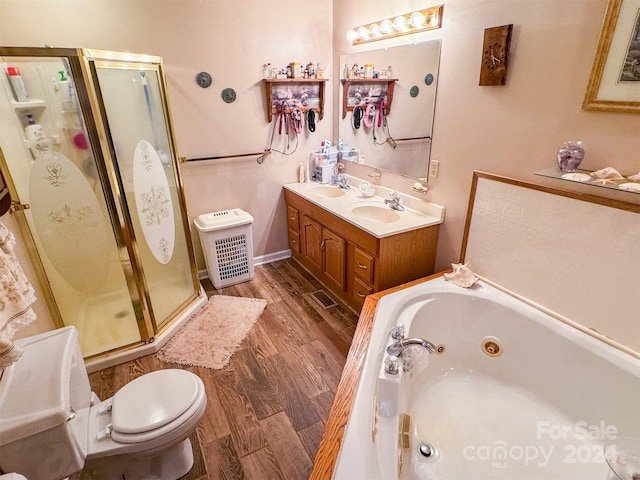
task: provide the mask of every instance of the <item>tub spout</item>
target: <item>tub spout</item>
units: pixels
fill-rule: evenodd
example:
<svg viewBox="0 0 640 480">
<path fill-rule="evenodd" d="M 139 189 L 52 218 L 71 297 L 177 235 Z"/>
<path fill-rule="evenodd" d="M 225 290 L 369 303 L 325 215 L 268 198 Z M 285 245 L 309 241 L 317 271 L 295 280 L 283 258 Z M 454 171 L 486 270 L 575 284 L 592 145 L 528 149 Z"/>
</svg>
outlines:
<svg viewBox="0 0 640 480">
<path fill-rule="evenodd" d="M 405 349 L 411 346 L 420 346 L 426 349 L 429 353 L 434 354 L 436 353 L 436 347 L 432 343 L 427 340 L 420 338 L 415 337 L 413 338 L 401 339 L 397 341 L 390 345 L 386 348 L 386 352 L 390 355 L 398 357 L 403 353 Z"/>
</svg>

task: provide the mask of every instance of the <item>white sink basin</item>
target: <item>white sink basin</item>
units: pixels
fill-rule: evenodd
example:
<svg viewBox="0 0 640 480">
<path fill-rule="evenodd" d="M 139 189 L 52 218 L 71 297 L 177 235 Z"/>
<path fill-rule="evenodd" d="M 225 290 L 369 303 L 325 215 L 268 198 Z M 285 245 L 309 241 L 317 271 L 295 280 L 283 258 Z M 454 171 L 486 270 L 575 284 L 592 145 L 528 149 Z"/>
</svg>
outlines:
<svg viewBox="0 0 640 480">
<path fill-rule="evenodd" d="M 342 189 L 337 186 L 326 184 L 307 184 L 298 182 L 285 185 L 286 190 L 300 196 L 368 233 L 378 238 L 394 235 L 416 229 L 441 224 L 444 219 L 444 207 L 416 198 L 406 195 L 401 195 L 401 204 L 406 210 L 397 211 L 390 208 L 385 202 L 391 191 L 383 187 L 376 187 L 379 194 L 369 198 L 363 197 L 359 189 Z"/>
<path fill-rule="evenodd" d="M 335 198 L 345 196 L 345 191 L 337 187 L 325 185 L 319 185 L 317 186 L 313 186 L 308 189 L 308 193 L 319 197 L 330 198 Z"/>
<path fill-rule="evenodd" d="M 352 206 L 350 210 L 353 215 L 359 218 L 379 223 L 392 223 L 398 221 L 400 218 L 400 212 L 392 209 L 386 205 L 382 204 L 357 204 Z"/>
</svg>

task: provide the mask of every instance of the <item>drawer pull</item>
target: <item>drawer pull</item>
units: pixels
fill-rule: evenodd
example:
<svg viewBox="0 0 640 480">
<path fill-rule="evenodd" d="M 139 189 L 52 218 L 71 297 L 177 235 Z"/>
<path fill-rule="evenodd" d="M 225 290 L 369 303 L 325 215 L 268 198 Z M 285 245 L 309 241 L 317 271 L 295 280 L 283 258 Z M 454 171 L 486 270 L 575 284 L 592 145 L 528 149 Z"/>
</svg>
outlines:
<svg viewBox="0 0 640 480">
<path fill-rule="evenodd" d="M 358 295 L 360 298 L 364 298 L 367 296 L 364 294 L 360 293 L 360 291 L 356 290 L 357 297 Z"/>
<path fill-rule="evenodd" d="M 357 264 L 359 268 L 366 270 L 368 268 L 367 266 L 362 264 L 359 261 Z"/>
</svg>

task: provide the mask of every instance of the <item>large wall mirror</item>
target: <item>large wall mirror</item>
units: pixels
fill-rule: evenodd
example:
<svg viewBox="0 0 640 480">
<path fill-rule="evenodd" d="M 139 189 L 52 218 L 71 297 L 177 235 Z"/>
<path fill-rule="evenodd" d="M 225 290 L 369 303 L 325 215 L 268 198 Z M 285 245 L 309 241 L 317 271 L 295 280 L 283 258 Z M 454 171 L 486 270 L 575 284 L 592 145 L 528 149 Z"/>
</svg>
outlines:
<svg viewBox="0 0 640 480">
<path fill-rule="evenodd" d="M 339 56 L 341 72 L 345 71 L 345 64 L 352 68 L 355 63 L 360 67 L 371 63 L 377 71 L 384 71 L 391 65 L 391 78 L 397 79 L 394 83 L 392 100 L 389 113 L 386 118 L 387 126 L 378 127 L 377 118 L 373 127 L 366 128 L 362 121 L 359 129 L 354 127 L 353 110 L 345 108 L 345 114 L 343 119 L 344 89 L 346 85 L 341 85 L 337 124 L 339 136 L 346 146 L 359 150 L 365 164 L 383 170 L 417 179 L 426 180 L 427 176 L 431 146 L 441 44 L 440 39 L 425 42 Z M 353 107 L 354 98 L 347 98 L 347 105 Z"/>
</svg>

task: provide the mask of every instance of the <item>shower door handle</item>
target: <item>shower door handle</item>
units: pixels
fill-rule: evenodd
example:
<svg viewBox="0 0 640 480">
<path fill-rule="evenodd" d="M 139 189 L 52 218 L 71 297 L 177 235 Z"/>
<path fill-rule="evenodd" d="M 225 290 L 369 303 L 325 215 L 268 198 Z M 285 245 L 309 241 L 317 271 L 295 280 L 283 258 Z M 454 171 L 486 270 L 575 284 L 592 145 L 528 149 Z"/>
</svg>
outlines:
<svg viewBox="0 0 640 480">
<path fill-rule="evenodd" d="M 30 209 L 30 205 L 28 204 L 24 204 L 17 202 L 12 202 L 10 208 L 11 213 L 15 213 L 15 212 L 23 210 Z"/>
</svg>

